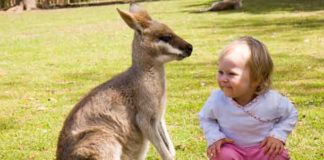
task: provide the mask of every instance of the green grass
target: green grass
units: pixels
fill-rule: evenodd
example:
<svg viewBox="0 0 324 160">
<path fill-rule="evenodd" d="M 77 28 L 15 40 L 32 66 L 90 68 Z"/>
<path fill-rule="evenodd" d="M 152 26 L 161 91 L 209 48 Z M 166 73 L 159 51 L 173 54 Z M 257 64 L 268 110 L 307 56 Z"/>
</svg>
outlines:
<svg viewBox="0 0 324 160">
<path fill-rule="evenodd" d="M 236 38 L 245 35 L 251 35 L 264 42 L 268 47 L 275 63 L 275 71 L 273 76 L 274 88 L 287 96 L 294 101 L 299 112 L 299 121 L 296 128 L 288 139 L 287 146 L 293 159 L 300 160 L 320 160 L 324 158 L 324 51 L 324 0 L 305 1 L 299 0 L 244 0 L 244 8 L 237 11 L 229 11 L 218 13 L 205 13 L 197 14 L 192 11 L 207 7 L 211 0 L 175 0 L 141 3 L 150 12 L 152 17 L 165 23 L 183 38 L 193 44 L 194 50 L 192 57 L 180 62 L 173 62 L 167 65 L 168 93 L 168 107 L 166 117 L 168 128 L 177 150 L 177 159 L 190 160 L 206 159 L 205 153 L 206 143 L 201 132 L 197 118 L 197 114 L 212 89 L 217 88 L 215 81 L 215 73 L 217 56 L 221 48 Z M 126 10 L 129 5 L 110 5 L 112 6 L 35 11 L 15 14 L 0 12 L 0 159 L 8 160 L 27 159 L 54 159 L 57 138 L 63 122 L 66 116 L 73 106 L 84 95 L 92 88 L 126 69 L 131 64 L 130 47 L 133 33 L 121 19 L 116 11 L 116 7 Z M 160 158 L 151 146 L 147 159 L 152 160 Z"/>
</svg>

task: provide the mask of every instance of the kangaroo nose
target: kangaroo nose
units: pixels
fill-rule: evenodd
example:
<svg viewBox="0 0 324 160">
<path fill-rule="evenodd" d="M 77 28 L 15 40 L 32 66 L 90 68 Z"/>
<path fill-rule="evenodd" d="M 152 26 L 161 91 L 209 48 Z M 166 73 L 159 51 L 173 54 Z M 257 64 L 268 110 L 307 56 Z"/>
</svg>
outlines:
<svg viewBox="0 0 324 160">
<path fill-rule="evenodd" d="M 188 55 L 189 56 L 190 56 L 193 50 L 193 46 L 190 44 L 188 44 L 185 50 L 185 51 Z"/>
</svg>

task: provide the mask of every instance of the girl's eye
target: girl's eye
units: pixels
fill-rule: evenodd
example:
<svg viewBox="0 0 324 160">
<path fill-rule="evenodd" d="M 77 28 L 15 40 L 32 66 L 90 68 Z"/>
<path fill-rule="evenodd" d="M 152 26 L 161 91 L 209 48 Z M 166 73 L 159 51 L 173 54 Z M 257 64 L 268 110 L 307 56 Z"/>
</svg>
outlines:
<svg viewBox="0 0 324 160">
<path fill-rule="evenodd" d="M 167 43 L 171 41 L 172 37 L 171 35 L 165 35 L 167 36 L 163 36 L 159 37 L 159 41 L 160 40 Z"/>
<path fill-rule="evenodd" d="M 219 75 L 223 75 L 224 72 L 222 71 L 218 71 L 218 73 Z"/>
<path fill-rule="evenodd" d="M 229 74 L 230 76 L 234 76 L 238 74 L 231 72 Z"/>
</svg>

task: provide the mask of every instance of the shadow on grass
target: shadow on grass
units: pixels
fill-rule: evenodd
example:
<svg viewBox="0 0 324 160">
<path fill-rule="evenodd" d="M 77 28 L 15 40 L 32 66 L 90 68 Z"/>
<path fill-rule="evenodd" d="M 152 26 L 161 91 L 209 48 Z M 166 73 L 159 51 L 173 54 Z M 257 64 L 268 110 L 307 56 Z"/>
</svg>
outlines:
<svg viewBox="0 0 324 160">
<path fill-rule="evenodd" d="M 307 17 L 289 18 L 290 17 L 285 18 L 281 17 L 277 18 L 271 18 L 265 19 L 261 17 L 257 17 L 252 19 L 247 20 L 243 20 L 238 18 L 220 22 L 219 20 L 217 21 L 213 21 L 207 22 L 202 25 L 195 27 L 199 29 L 218 28 L 222 28 L 228 30 L 240 28 L 242 29 L 246 28 L 247 29 L 252 29 L 257 32 L 259 31 L 263 33 L 263 34 L 267 33 L 271 33 L 275 31 L 278 32 L 283 32 L 287 29 L 291 28 L 295 29 L 318 30 L 323 29 L 324 19 L 320 17 L 316 17 L 312 18 Z M 280 30 L 277 28 L 284 28 L 285 30 Z"/>
<path fill-rule="evenodd" d="M 210 1 L 206 2 L 200 3 L 202 2 L 195 4 L 185 5 L 186 8 L 198 7 L 202 8 L 206 7 L 206 8 L 210 6 L 213 2 L 216 2 L 213 0 L 208 0 Z"/>
<path fill-rule="evenodd" d="M 16 122 L 15 118 L 10 116 L 11 117 L 0 117 L 0 131 L 6 131 L 10 129 L 14 129 L 19 127 L 18 126 Z"/>
<path fill-rule="evenodd" d="M 110 5 L 121 4 L 125 4 L 130 3 L 130 1 L 120 0 L 117 0 L 113 1 L 109 1 L 97 2 L 95 1 L 91 2 L 91 1 L 87 3 L 69 3 L 61 5 L 47 5 L 45 6 L 39 5 L 38 8 L 45 9 L 53 9 L 66 8 L 70 8 L 87 7 L 92 7 L 101 6 Z M 138 3 L 145 2 L 151 2 L 160 1 L 162 0 L 137 0 L 134 2 Z"/>
<path fill-rule="evenodd" d="M 280 81 L 291 80 L 291 81 L 295 80 L 316 79 L 324 79 L 324 75 L 320 74 L 317 74 L 317 73 L 316 69 L 324 66 L 324 60 L 323 58 L 319 58 L 307 55 L 298 55 L 294 56 L 285 54 L 278 54 L 273 56 L 274 62 L 278 62 L 275 67 L 276 71 L 275 69 L 276 80 Z"/>
<path fill-rule="evenodd" d="M 279 62 L 275 66 L 275 70 L 273 78 L 273 81 L 275 85 L 275 88 L 280 88 L 280 90 L 285 90 L 290 96 L 295 97 L 295 101 L 296 105 L 305 107 L 320 106 L 324 103 L 324 82 L 322 81 L 324 78 L 324 74 L 320 70 L 323 66 L 324 62 L 324 58 L 319 58 L 307 55 L 301 55 L 293 56 L 285 54 L 282 54 L 273 56 L 275 62 Z"/>
<path fill-rule="evenodd" d="M 270 12 L 281 11 L 293 11 L 291 12 L 300 11 L 315 11 L 324 10 L 324 0 L 244 0 L 243 3 L 243 8 L 239 10 L 237 10 L 218 12 L 221 14 L 227 14 L 233 12 L 245 12 L 255 14 L 262 14 Z M 193 8 L 193 11 L 190 13 L 195 13 L 194 9 L 195 11 L 200 10 L 208 7 L 212 4 L 213 0 L 208 2 L 200 3 L 184 6 L 187 8 Z"/>
<path fill-rule="evenodd" d="M 276 11 L 314 11 L 323 10 L 324 8 L 324 0 L 244 0 L 243 3 L 244 6 L 243 9 L 244 12 L 253 13 L 255 14 L 264 13 Z"/>
</svg>

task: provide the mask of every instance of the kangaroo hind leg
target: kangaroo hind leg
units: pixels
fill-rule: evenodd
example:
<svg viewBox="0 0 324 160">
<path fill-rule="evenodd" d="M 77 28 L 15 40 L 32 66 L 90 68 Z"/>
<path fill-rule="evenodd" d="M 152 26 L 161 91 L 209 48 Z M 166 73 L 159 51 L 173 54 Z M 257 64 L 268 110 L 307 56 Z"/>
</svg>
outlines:
<svg viewBox="0 0 324 160">
<path fill-rule="evenodd" d="M 107 133 L 100 130 L 88 130 L 90 131 L 85 131 L 78 134 L 77 136 L 79 140 L 75 146 L 74 147 L 69 159 L 74 160 L 120 160 L 121 158 L 122 151 L 122 147 L 120 143 L 112 136 Z"/>
</svg>

